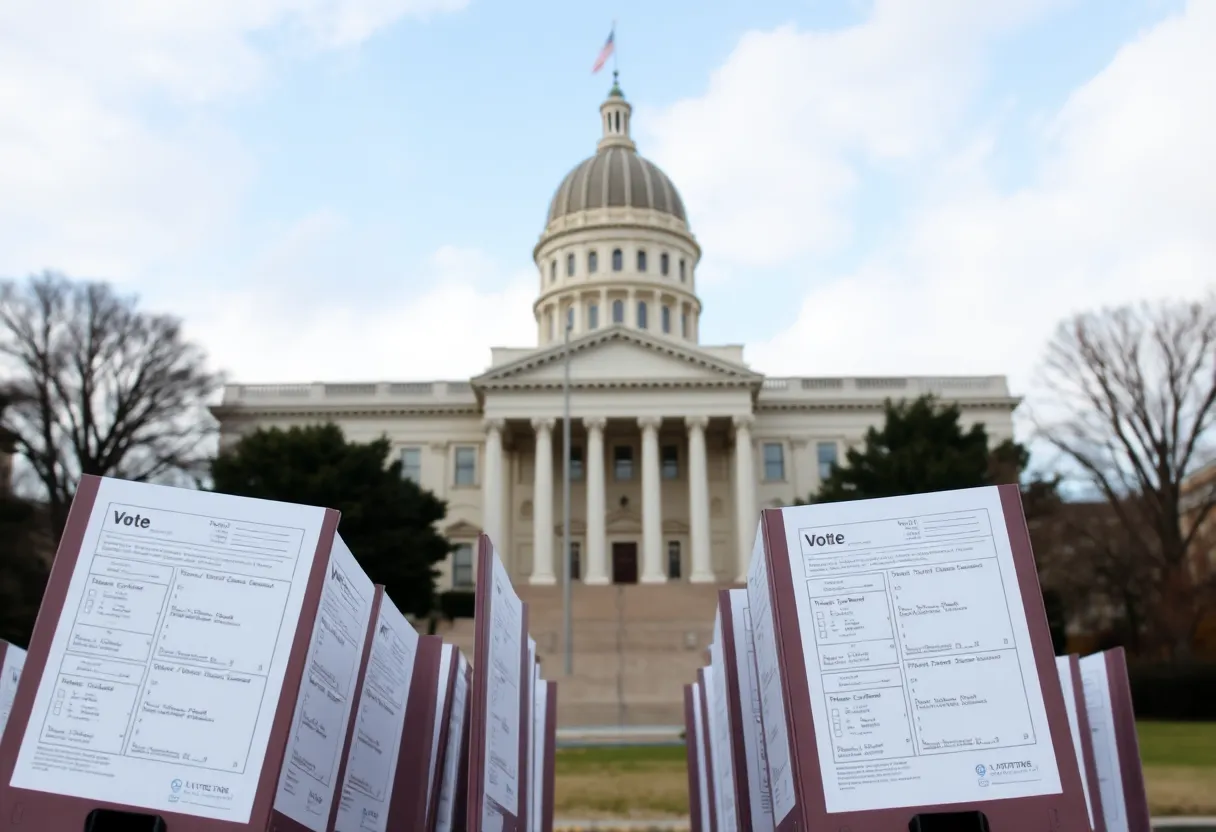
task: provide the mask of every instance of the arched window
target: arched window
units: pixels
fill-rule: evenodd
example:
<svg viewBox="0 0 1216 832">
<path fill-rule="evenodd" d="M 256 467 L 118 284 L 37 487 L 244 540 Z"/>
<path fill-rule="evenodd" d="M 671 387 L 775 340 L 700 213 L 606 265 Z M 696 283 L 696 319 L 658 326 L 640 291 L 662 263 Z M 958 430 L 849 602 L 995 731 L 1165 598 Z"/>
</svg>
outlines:
<svg viewBox="0 0 1216 832">
<path fill-rule="evenodd" d="M 663 306 L 661 309 L 661 320 L 662 332 L 666 334 L 671 333 L 671 309 L 667 306 Z"/>
<path fill-rule="evenodd" d="M 557 275 L 557 260 L 555 259 L 551 261 L 550 272 L 550 278 L 551 282 L 555 282 Z"/>
<path fill-rule="evenodd" d="M 567 308 L 566 323 L 567 330 L 573 331 L 575 319 L 575 310 L 573 306 Z"/>
<path fill-rule="evenodd" d="M 587 328 L 593 330 L 598 328 L 598 305 L 592 302 L 587 309 Z"/>
<path fill-rule="evenodd" d="M 567 255 L 566 268 L 567 277 L 573 277 L 575 273 L 575 255 L 571 253 Z"/>
<path fill-rule="evenodd" d="M 686 267 L 684 259 L 679 259 L 679 278 L 681 282 L 686 282 Z"/>
<path fill-rule="evenodd" d="M 596 251 L 593 250 L 588 253 L 587 262 L 588 273 L 596 273 L 598 269 L 598 256 Z"/>
<path fill-rule="evenodd" d="M 681 336 L 687 339 L 688 335 L 688 313 L 682 313 L 681 318 Z"/>
<path fill-rule="evenodd" d="M 645 250 L 638 250 L 636 259 L 638 272 L 647 272 L 647 258 Z"/>
<path fill-rule="evenodd" d="M 623 255 L 621 249 L 614 249 L 612 253 L 612 270 L 617 273 L 623 269 Z"/>
<path fill-rule="evenodd" d="M 613 301 L 612 308 L 612 322 L 615 324 L 620 324 L 624 322 L 624 302 L 620 299 Z"/>
<path fill-rule="evenodd" d="M 647 319 L 647 304 L 643 301 L 639 301 L 637 305 L 637 325 L 639 329 L 647 329 L 648 324 Z"/>
<path fill-rule="evenodd" d="M 667 276 L 669 273 L 669 261 L 670 259 L 668 253 L 664 252 L 660 254 L 660 271 L 662 276 Z"/>
</svg>

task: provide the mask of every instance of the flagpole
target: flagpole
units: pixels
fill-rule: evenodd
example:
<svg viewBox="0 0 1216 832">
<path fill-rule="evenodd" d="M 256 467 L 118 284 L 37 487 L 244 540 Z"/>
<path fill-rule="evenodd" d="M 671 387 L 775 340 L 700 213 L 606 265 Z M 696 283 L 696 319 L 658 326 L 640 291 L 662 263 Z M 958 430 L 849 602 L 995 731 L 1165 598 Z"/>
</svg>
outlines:
<svg viewBox="0 0 1216 832">
<path fill-rule="evenodd" d="M 613 65 L 614 83 L 618 81 L 617 74 L 618 76 L 617 57 L 619 49 L 616 37 L 616 31 L 617 21 L 614 19 L 612 26 L 613 46 L 612 59 Z"/>
</svg>

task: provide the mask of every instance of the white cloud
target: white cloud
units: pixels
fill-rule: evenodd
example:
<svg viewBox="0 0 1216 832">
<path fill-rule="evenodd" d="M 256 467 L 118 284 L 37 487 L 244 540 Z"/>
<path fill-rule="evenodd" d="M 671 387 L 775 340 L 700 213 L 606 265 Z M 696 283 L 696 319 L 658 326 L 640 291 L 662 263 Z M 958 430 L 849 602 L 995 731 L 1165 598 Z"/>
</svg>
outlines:
<svg viewBox="0 0 1216 832">
<path fill-rule="evenodd" d="M 965 76 L 982 70 L 970 49 L 953 52 L 948 43 L 968 40 L 960 29 L 981 24 L 988 37 L 1016 20 L 977 20 L 977 14 L 1007 12 L 1009 4 L 975 4 L 963 18 L 951 17 L 949 42 L 922 32 L 915 47 L 879 37 L 893 8 L 878 3 L 873 20 L 853 31 L 816 37 L 782 30 L 747 40 L 718 74 L 705 98 L 673 107 L 664 124 L 673 173 L 693 206 L 708 205 L 695 222 L 707 248 L 753 264 L 770 260 L 816 275 L 813 254 L 831 240 L 814 229 L 840 230 L 832 212 L 846 210 L 859 162 L 849 154 L 905 159 L 923 186 L 890 240 L 870 251 L 855 271 L 819 277 L 805 297 L 795 325 L 766 341 L 748 346 L 749 361 L 770 374 L 1008 373 L 1016 390 L 1027 393 L 1045 342 L 1060 319 L 1075 311 L 1156 296 L 1194 296 L 1216 281 L 1216 170 L 1209 158 L 1216 143 L 1216 52 L 1216 4 L 1197 0 L 1127 43 L 1101 72 L 1073 91 L 1059 111 L 1032 130 L 1030 177 L 1015 190 L 998 184 L 995 135 L 967 130 L 960 118 L 972 90 Z M 685 113 L 715 113 L 717 123 L 736 125 L 725 138 L 679 125 Z M 745 85 L 764 91 L 758 103 L 727 92 Z M 885 60 L 867 44 L 888 43 L 896 58 Z M 817 186 L 812 164 L 830 171 L 826 187 Z M 938 53 L 919 69 L 913 59 L 919 52 Z M 818 61 L 832 62 L 833 72 L 817 70 Z M 744 153 L 754 133 L 760 149 Z M 796 140 L 801 130 L 809 134 L 805 148 Z M 689 158 L 684 175 L 674 169 Z"/>
<path fill-rule="evenodd" d="M 860 186 L 855 166 L 858 158 L 902 165 L 940 152 L 970 93 L 980 81 L 982 50 L 1002 34 L 1033 19 L 1061 0 L 1011 0 L 999 3 L 976 3 L 969 0 L 876 0 L 870 17 L 863 24 L 832 32 L 801 31 L 792 26 L 747 34 L 712 79 L 704 96 L 680 101 L 662 112 L 639 115 L 638 123 L 649 126 L 648 150 L 680 186 L 697 233 L 713 245 L 707 256 L 750 266 L 778 265 L 796 256 L 830 249 L 845 241 L 850 230 L 845 202 Z"/>
<path fill-rule="evenodd" d="M 150 265 L 195 253 L 234 217 L 255 164 L 247 152 L 214 118 L 208 106 L 257 88 L 273 70 L 273 55 L 254 41 L 287 32 L 296 50 L 323 50 L 353 46 L 400 18 L 460 9 L 468 0 L 47 0 L 0 4 L 0 195 L 0 274 L 18 274 L 51 266 L 79 274 L 131 281 Z"/>
<path fill-rule="evenodd" d="M 505 275 L 481 252 L 445 246 L 434 252 L 420 276 L 401 279 L 398 284 L 434 287 L 420 294 L 400 293 L 381 298 L 377 304 L 333 302 L 319 308 L 317 304 L 305 304 L 294 314 L 282 314 L 284 298 L 281 289 L 262 286 L 241 292 L 225 293 L 187 321 L 188 335 L 207 346 L 213 364 L 219 368 L 240 367 L 239 382 L 280 382 L 466 379 L 488 367 L 490 346 L 536 343 L 536 327 L 530 312 L 535 290 L 535 276 L 531 270 Z M 491 284 L 502 288 L 489 292 L 478 287 Z"/>
</svg>

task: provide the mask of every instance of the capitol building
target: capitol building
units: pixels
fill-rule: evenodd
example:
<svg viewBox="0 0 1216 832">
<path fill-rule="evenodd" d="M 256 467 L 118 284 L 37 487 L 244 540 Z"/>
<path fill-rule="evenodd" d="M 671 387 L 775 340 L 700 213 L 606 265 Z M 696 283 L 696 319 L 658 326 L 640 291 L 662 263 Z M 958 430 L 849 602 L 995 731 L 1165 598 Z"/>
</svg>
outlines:
<svg viewBox="0 0 1216 832">
<path fill-rule="evenodd" d="M 593 154 L 573 168 L 556 189 L 533 253 L 536 268 L 535 345 L 494 347 L 486 370 L 472 379 L 394 382 L 229 385 L 215 409 L 224 443 L 257 428 L 333 421 L 353 440 L 390 439 L 407 475 L 448 502 L 443 532 L 457 547 L 441 571 L 439 590 L 471 588 L 476 535 L 483 530 L 493 539 L 516 585 L 534 598 L 562 580 L 562 447 L 563 383 L 568 361 L 572 433 L 570 445 L 572 576 L 581 594 L 598 585 L 728 584 L 743 581 L 760 509 L 790 504 L 811 495 L 848 447 L 861 443 L 866 429 L 882 425 L 884 401 L 932 393 L 960 405 L 965 423 L 984 422 L 994 444 L 1013 436 L 1012 414 L 1017 404 L 1003 377 L 841 377 L 828 374 L 769 378 L 747 365 L 743 346 L 702 344 L 698 268 L 702 251 L 675 183 L 637 151 L 631 129 L 631 106 L 615 83 L 599 110 L 601 136 Z M 831 355 L 807 355 L 808 372 L 830 373 Z M 897 332 L 889 347 L 899 350 Z"/>
</svg>

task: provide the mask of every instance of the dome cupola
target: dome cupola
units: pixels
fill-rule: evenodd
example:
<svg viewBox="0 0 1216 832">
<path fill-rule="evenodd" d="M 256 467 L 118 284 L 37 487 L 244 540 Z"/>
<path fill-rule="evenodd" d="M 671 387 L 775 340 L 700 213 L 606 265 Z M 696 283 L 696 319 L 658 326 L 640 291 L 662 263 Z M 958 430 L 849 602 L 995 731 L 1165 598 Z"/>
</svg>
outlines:
<svg viewBox="0 0 1216 832">
<path fill-rule="evenodd" d="M 624 326 L 696 344 L 701 304 L 695 293 L 695 270 L 701 250 L 689 228 L 684 205 L 674 184 L 661 169 L 638 153 L 631 131 L 632 107 L 623 94 L 615 71 L 613 85 L 599 109 L 601 134 L 594 155 L 581 162 L 564 177 L 551 200 L 545 228 L 533 254 L 540 273 L 540 294 L 534 306 L 540 346 L 562 340 L 567 323 L 574 337 L 606 326 Z"/>
</svg>

